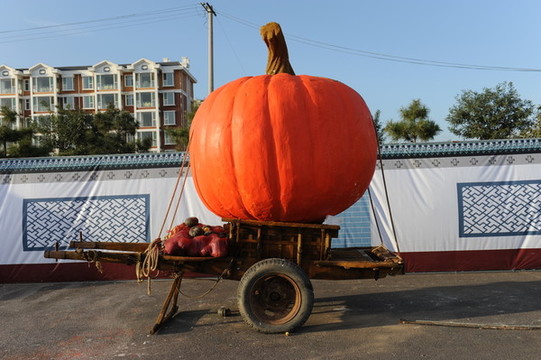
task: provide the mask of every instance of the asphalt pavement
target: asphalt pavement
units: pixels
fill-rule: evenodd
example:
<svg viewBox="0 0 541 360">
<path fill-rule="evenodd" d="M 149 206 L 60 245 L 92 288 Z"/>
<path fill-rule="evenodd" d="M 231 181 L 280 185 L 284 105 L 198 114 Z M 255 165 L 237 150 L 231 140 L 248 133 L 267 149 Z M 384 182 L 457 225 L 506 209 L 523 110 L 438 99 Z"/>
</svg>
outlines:
<svg viewBox="0 0 541 360">
<path fill-rule="evenodd" d="M 152 281 L 152 295 L 147 295 L 147 285 L 130 281 L 109 282 L 15 284 L 0 284 L 0 359 L 7 359 L 238 359 L 489 359 L 541 360 L 541 271 L 522 271 L 518 272 L 488 272 L 429 274 L 407 274 L 378 280 L 314 281 L 315 301 L 313 312 L 305 325 L 294 333 L 269 335 L 255 332 L 244 323 L 237 310 L 236 297 L 237 281 L 222 280 L 210 294 L 202 298 L 197 298 L 214 284 L 210 279 L 184 279 L 182 291 L 190 297 L 179 297 L 180 311 L 157 335 L 148 335 L 169 288 L 170 280 Z M 217 310 L 223 306 L 231 310 L 230 316 L 219 316 Z"/>
</svg>

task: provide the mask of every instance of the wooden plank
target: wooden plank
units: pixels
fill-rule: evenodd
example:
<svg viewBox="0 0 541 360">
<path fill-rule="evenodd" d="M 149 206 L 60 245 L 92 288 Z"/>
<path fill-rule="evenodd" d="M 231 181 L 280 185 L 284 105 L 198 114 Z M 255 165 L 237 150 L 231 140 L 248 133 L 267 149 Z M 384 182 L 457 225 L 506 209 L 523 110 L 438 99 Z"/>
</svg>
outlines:
<svg viewBox="0 0 541 360">
<path fill-rule="evenodd" d="M 150 243 L 136 243 L 114 242 L 90 242 L 84 241 L 80 242 L 72 241 L 70 244 L 70 248 L 83 249 L 91 249 L 114 250 L 119 251 L 140 252 L 144 252 L 148 247 Z"/>
<path fill-rule="evenodd" d="M 401 265 L 397 263 L 392 261 L 383 261 L 379 262 L 369 261 L 340 260 L 322 260 L 320 261 L 314 261 L 314 264 L 318 266 L 333 267 L 342 267 L 346 269 L 370 269 L 389 268 L 393 268 Z"/>
<path fill-rule="evenodd" d="M 222 218 L 222 221 L 226 222 L 242 224 L 253 225 L 257 226 L 280 227 L 299 228 L 320 229 L 339 230 L 340 226 L 336 225 L 318 224 L 293 223 L 287 222 L 266 221 L 246 220 L 226 218 Z"/>
</svg>

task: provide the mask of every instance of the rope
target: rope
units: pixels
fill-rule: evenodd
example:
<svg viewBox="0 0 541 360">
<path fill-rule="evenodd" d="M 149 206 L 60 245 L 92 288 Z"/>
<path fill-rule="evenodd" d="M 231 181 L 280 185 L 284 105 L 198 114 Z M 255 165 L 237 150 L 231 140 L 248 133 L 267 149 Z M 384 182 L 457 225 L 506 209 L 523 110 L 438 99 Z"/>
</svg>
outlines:
<svg viewBox="0 0 541 360">
<path fill-rule="evenodd" d="M 381 245 L 383 246 L 383 238 L 381 229 L 379 223 L 375 208 L 374 202 L 372 196 L 372 194 L 370 188 L 367 188 L 371 207 L 371 208 L 374 218 L 377 230 L 380 240 Z"/>
<path fill-rule="evenodd" d="M 187 151 L 186 151 L 183 158 L 178 176 L 175 185 L 172 195 L 170 197 L 169 203 L 159 232 L 158 237 L 161 237 L 169 216 L 170 211 L 175 198 L 180 181 L 182 177 L 183 171 L 181 170 L 185 167 L 186 161 L 186 157 Z M 180 201 L 180 197 L 177 203 L 177 208 Z M 189 147 L 189 142 L 188 145 Z M 183 187 L 184 189 L 184 184 Z M 182 192 L 181 195 L 182 197 Z M 175 213 L 176 215 L 176 210 Z"/>
<path fill-rule="evenodd" d="M 103 267 L 100 261 L 99 262 L 99 257 L 98 253 L 92 250 L 84 251 L 83 252 L 81 248 L 81 252 L 83 256 L 88 263 L 89 268 L 90 264 L 94 263 L 96 268 L 100 274 L 103 274 Z"/>
<path fill-rule="evenodd" d="M 150 273 L 157 271 L 161 249 L 161 240 L 158 238 L 151 242 L 147 248 L 140 256 L 137 262 L 136 267 L 136 277 L 138 282 L 143 282 L 145 277 L 148 281 L 147 290 L 148 295 L 151 295 L 152 290 L 151 287 L 151 280 Z M 141 256 L 145 256 L 143 261 L 141 261 Z"/>
<path fill-rule="evenodd" d="M 378 151 L 378 159 L 380 166 L 382 177 L 387 206 L 389 212 L 389 216 L 393 235 L 396 245 L 398 254 L 400 252 L 400 248 L 395 227 L 394 221 L 391 208 L 386 179 L 385 176 L 384 168 L 381 153 L 381 147 L 378 136 L 375 123 L 373 117 L 372 119 L 373 127 L 375 134 Z M 383 244 L 383 240 L 380 232 L 380 237 Z M 377 218 L 374 212 L 375 219 Z M 378 230 L 379 232 L 379 225 Z M 376 222 L 377 225 L 377 219 Z"/>
<path fill-rule="evenodd" d="M 385 173 L 383 169 L 383 163 L 380 155 L 380 160 L 379 158 L 380 164 L 382 177 L 385 194 L 387 206 L 389 213 L 389 217 L 390 219 L 393 236 L 394 237 L 397 248 L 397 252 L 400 253 L 400 248 L 398 240 L 395 226 L 391 208 L 390 200 L 388 192 L 387 184 L 385 176 Z"/>
<path fill-rule="evenodd" d="M 187 298 L 192 299 L 199 299 L 204 297 L 211 293 L 216 287 L 221 280 L 222 280 L 225 275 L 231 268 L 233 264 L 233 259 L 229 264 L 215 281 L 211 288 L 202 294 L 198 295 L 188 295 L 186 294 L 179 288 L 178 292 Z M 182 272 L 179 276 L 183 276 Z"/>
<path fill-rule="evenodd" d="M 172 228 L 183 194 L 188 175 L 189 169 L 189 162 L 187 162 L 187 156 L 190 143 L 188 139 L 187 149 L 183 157 L 173 192 L 170 198 L 168 205 L 158 236 L 158 238 L 151 242 L 145 251 L 139 256 L 145 255 L 145 259 L 141 262 L 140 257 L 136 265 L 136 273 L 137 281 L 142 282 L 145 277 L 148 279 L 148 285 L 147 292 L 150 296 L 152 290 L 151 287 L 151 279 L 150 274 L 158 269 L 159 259 L 162 243 L 161 238 L 175 198 L 183 173 L 184 168 L 187 167 L 179 196 L 178 200 L 176 204 L 174 214 L 171 219 L 171 224 L 169 230 L 169 232 Z"/>
<path fill-rule="evenodd" d="M 174 220 L 176 217 L 184 191 L 187 180 L 190 167 L 190 163 L 188 163 L 187 167 L 186 165 L 186 170 L 184 174 L 184 179 L 181 188 L 180 192 L 175 208 L 175 210 L 172 217 L 171 218 L 171 222 L 169 227 L 169 231 L 173 228 L 174 224 Z M 184 170 L 184 165 L 182 165 L 180 173 L 181 172 L 182 173 L 183 168 Z"/>
</svg>

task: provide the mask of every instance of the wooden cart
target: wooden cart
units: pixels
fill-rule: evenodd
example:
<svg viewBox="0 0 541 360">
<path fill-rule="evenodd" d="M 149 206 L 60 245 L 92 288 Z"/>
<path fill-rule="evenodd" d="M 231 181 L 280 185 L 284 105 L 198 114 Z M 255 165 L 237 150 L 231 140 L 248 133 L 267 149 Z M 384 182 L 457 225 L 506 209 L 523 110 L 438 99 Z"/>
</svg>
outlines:
<svg viewBox="0 0 541 360">
<path fill-rule="evenodd" d="M 177 301 L 183 273 L 190 272 L 217 275 L 226 279 L 240 280 L 238 288 L 238 301 L 239 311 L 246 323 L 258 331 L 268 333 L 289 332 L 301 326 L 308 318 L 312 311 L 314 296 L 310 279 L 347 279 L 380 278 L 403 273 L 403 259 L 382 246 L 357 248 L 331 248 L 331 241 L 338 236 L 339 226 L 331 225 L 252 221 L 233 219 L 223 219 L 229 232 L 230 245 L 229 256 L 220 258 L 175 256 L 160 254 L 157 260 L 157 270 L 173 272 L 174 278 L 171 288 L 151 333 L 155 333 L 167 320 L 174 316 L 178 309 Z M 45 251 L 45 258 L 84 260 L 88 261 L 113 262 L 135 265 L 143 263 L 148 254 L 149 243 L 91 242 L 79 241 L 70 243 L 71 250 L 64 251 L 56 250 Z"/>
</svg>

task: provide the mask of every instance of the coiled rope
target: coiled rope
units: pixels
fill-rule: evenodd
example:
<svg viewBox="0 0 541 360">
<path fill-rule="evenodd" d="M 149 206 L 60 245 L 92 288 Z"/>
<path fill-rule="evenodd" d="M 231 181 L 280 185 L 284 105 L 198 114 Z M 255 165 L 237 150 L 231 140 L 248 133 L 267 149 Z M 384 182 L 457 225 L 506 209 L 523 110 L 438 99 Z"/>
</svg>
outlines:
<svg viewBox="0 0 541 360">
<path fill-rule="evenodd" d="M 179 171 L 172 194 L 171 194 L 165 215 L 157 238 L 151 242 L 145 251 L 140 255 L 136 265 L 136 277 L 138 282 L 142 282 L 145 278 L 148 280 L 147 293 L 151 295 L 151 274 L 157 271 L 156 278 L 159 273 L 158 267 L 159 263 L 159 258 L 162 248 L 162 236 L 174 202 L 178 192 L 181 179 L 183 179 L 179 194 L 167 233 L 166 239 L 174 225 L 174 221 L 176 217 L 184 191 L 188 176 L 190 164 L 188 159 L 190 140 L 188 140 L 187 148 L 182 159 Z"/>
</svg>

